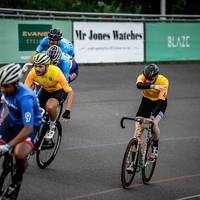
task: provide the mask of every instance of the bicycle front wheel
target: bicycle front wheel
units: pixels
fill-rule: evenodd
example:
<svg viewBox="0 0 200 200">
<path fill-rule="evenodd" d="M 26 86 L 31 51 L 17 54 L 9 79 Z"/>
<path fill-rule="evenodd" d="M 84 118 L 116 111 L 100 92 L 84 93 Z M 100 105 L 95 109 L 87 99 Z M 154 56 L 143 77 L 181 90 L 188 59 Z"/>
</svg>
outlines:
<svg viewBox="0 0 200 200">
<path fill-rule="evenodd" d="M 49 127 L 47 124 L 43 124 L 41 128 L 40 135 L 39 137 L 43 137 L 38 140 L 41 141 L 41 142 L 39 146 L 36 151 L 36 161 L 39 167 L 43 169 L 49 166 L 54 159 L 57 153 L 60 146 L 62 135 L 62 129 L 61 125 L 59 121 L 57 121 L 56 124 L 56 130 L 54 136 L 53 134 L 53 138 L 48 141 L 44 138 L 45 135 L 49 129 Z"/>
<path fill-rule="evenodd" d="M 7 156 L 3 156 L 0 158 L 1 164 L 2 169 L 1 167 L 0 182 L 0 199 L 2 200 L 6 198 L 4 196 L 7 190 L 11 183 L 13 183 L 13 174 L 14 176 L 13 172 L 14 168 L 13 167 L 13 163 L 12 156 L 10 155 L 5 155 Z"/>
<path fill-rule="evenodd" d="M 131 184 L 135 176 L 137 170 L 138 162 L 137 142 L 137 141 L 138 140 L 134 139 L 135 138 L 131 139 L 126 148 L 122 164 L 121 171 L 121 182 L 124 189 L 127 189 Z"/>
<path fill-rule="evenodd" d="M 152 154 L 152 147 L 153 147 L 151 142 L 148 142 L 147 145 L 145 160 L 144 167 L 142 169 L 142 179 L 144 184 L 147 184 L 151 179 L 153 175 L 155 168 L 157 160 L 157 158 L 153 159 L 153 161 L 150 157 L 151 152 Z"/>
</svg>

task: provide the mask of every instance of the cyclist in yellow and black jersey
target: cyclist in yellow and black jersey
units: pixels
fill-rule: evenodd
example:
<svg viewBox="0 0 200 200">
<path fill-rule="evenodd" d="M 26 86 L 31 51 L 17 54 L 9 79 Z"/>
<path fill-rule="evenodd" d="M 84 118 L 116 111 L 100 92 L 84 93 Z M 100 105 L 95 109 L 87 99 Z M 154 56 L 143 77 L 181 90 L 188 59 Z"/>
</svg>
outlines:
<svg viewBox="0 0 200 200">
<path fill-rule="evenodd" d="M 158 155 L 158 142 L 160 134 L 160 130 L 158 126 L 158 125 L 164 114 L 167 106 L 167 96 L 169 83 L 167 78 L 159 73 L 159 67 L 155 64 L 150 64 L 144 68 L 143 73 L 141 74 L 137 77 L 136 86 L 142 92 L 143 96 L 138 110 L 136 116 L 141 116 L 146 118 L 150 118 L 152 119 L 154 124 L 153 127 L 152 138 L 153 136 L 153 151 L 151 157 L 157 157 Z M 135 131 L 134 136 L 136 135 L 137 131 L 141 132 L 143 128 L 137 121 L 135 124 Z"/>
<path fill-rule="evenodd" d="M 55 122 L 57 114 L 57 109 L 59 105 L 59 103 L 66 99 L 67 97 L 66 105 L 66 109 L 62 116 L 64 120 L 64 121 L 68 121 L 70 118 L 70 112 L 72 107 L 73 99 L 73 91 L 61 70 L 56 66 L 52 65 L 50 65 L 50 59 L 48 55 L 41 53 L 37 53 L 33 58 L 34 67 L 31 70 L 27 76 L 26 80 L 25 81 L 25 85 L 29 87 L 32 87 L 33 83 L 35 82 L 39 83 L 42 88 L 41 89 L 38 94 L 38 98 L 40 103 L 40 106 L 46 110 L 49 114 L 50 120 L 50 128 L 49 133 L 45 137 L 50 140 L 53 136 L 55 131 Z"/>
</svg>

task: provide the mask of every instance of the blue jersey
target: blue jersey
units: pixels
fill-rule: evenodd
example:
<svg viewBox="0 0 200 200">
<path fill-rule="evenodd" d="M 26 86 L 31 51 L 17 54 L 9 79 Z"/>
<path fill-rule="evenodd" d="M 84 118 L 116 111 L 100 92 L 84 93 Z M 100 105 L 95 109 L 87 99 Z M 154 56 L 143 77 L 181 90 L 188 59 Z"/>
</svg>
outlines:
<svg viewBox="0 0 200 200">
<path fill-rule="evenodd" d="M 63 53 L 61 58 L 62 59 L 60 59 L 58 64 L 57 65 L 62 71 L 68 81 L 69 81 L 70 71 L 71 61 L 68 59 L 66 57 Z"/>
<path fill-rule="evenodd" d="M 61 58 L 58 64 L 57 65 L 62 71 L 69 83 L 70 82 L 71 82 L 75 79 L 71 77 L 75 76 L 72 74 L 76 73 L 76 78 L 78 75 L 78 66 L 74 58 L 71 58 L 70 56 L 63 53 Z"/>
<path fill-rule="evenodd" d="M 35 93 L 29 88 L 24 85 L 24 84 L 20 82 L 15 93 L 13 95 L 6 97 L 4 97 L 5 104 L 7 105 L 8 109 L 8 120 L 13 124 L 24 126 L 26 125 L 39 126 L 41 125 L 41 114 L 38 100 Z"/>
<path fill-rule="evenodd" d="M 74 57 L 74 49 L 72 43 L 68 40 L 64 38 L 62 38 L 59 42 L 58 46 L 61 48 L 62 52 L 66 53 L 64 54 L 68 54 L 73 57 Z M 48 36 L 44 37 L 38 46 L 36 50 L 36 51 L 40 53 L 44 50 L 45 50 L 46 46 L 48 49 L 50 46 L 48 37 L 46 37 Z"/>
</svg>

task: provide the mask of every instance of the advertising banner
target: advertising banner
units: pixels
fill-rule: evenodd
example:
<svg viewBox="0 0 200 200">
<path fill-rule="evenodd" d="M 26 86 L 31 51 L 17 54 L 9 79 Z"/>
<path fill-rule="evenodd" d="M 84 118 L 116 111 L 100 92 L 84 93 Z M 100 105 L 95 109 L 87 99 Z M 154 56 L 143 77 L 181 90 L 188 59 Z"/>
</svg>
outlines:
<svg viewBox="0 0 200 200">
<path fill-rule="evenodd" d="M 73 22 L 73 34 L 74 46 L 76 54 L 76 58 L 79 63 L 109 63 L 132 62 L 144 62 L 144 36 L 143 23 L 130 23 L 126 22 L 122 23 L 118 22 L 119 23 L 107 22 Z"/>
<path fill-rule="evenodd" d="M 186 60 L 184 61 L 191 60 L 200 60 L 200 23 L 147 23 L 145 28 L 146 32 L 146 61 L 179 61 Z"/>
<path fill-rule="evenodd" d="M 64 37 L 71 41 L 72 41 L 72 22 L 69 20 L 46 20 L 16 19 L 0 19 L 0 45 L 2 50 L 0 56 L 0 64 L 4 64 L 13 62 L 18 63 L 23 63 L 27 62 L 30 57 L 32 53 L 36 48 L 40 41 L 43 37 L 47 36 L 48 30 L 51 28 L 59 28 L 62 32 Z"/>
<path fill-rule="evenodd" d="M 39 44 L 42 39 L 46 36 L 48 35 L 48 30 L 52 28 L 52 25 L 30 24 L 18 24 L 18 28 L 19 42 L 19 51 L 34 51 Z"/>
</svg>

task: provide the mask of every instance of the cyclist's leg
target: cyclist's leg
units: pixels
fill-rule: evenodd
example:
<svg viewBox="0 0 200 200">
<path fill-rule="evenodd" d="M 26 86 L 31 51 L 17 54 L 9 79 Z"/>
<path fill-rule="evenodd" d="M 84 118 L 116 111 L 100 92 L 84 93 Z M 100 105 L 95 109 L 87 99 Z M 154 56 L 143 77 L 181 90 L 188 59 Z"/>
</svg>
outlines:
<svg viewBox="0 0 200 200">
<path fill-rule="evenodd" d="M 143 117 L 147 118 L 150 117 L 151 110 L 149 109 L 150 105 L 150 100 L 144 97 L 143 97 L 140 104 L 139 108 L 136 114 L 136 117 L 140 116 Z M 141 134 L 144 128 L 145 127 L 141 124 L 137 122 L 135 122 L 135 126 L 134 137 L 138 137 L 139 135 L 139 138 Z"/>
<path fill-rule="evenodd" d="M 162 118 L 163 118 L 167 105 L 167 100 L 166 100 L 162 107 L 161 107 L 159 112 L 158 115 L 156 115 L 154 119 L 153 118 L 154 123 L 152 131 L 153 148 L 153 154 L 155 155 L 152 155 L 158 157 L 158 150 L 159 144 L 160 132 L 159 123 Z"/>
<path fill-rule="evenodd" d="M 59 105 L 59 104 L 58 100 L 52 97 L 50 98 L 49 98 L 47 102 L 45 108 L 46 106 L 46 111 L 47 111 L 49 115 L 50 121 L 54 122 L 56 120 L 57 112 L 57 108 Z"/>
<path fill-rule="evenodd" d="M 14 177 L 14 181 L 17 182 L 21 182 L 23 177 L 23 175 L 25 171 L 28 166 L 28 155 L 32 152 L 34 145 L 35 139 L 39 131 L 39 127 L 34 127 L 33 133 L 26 139 L 22 142 L 16 145 L 14 150 L 14 154 L 16 159 L 16 173 Z"/>
<path fill-rule="evenodd" d="M 156 102 L 154 109 L 152 110 L 158 110 L 157 112 L 159 113 L 155 116 L 153 116 L 154 119 L 153 120 L 154 122 L 152 134 L 153 140 L 159 140 L 160 135 L 160 131 L 159 126 L 158 127 L 160 121 L 163 117 L 165 113 L 167 105 L 167 98 L 164 102 L 163 104 L 162 102 L 162 107 L 159 102 L 159 100 L 157 104 Z"/>
<path fill-rule="evenodd" d="M 47 109 L 45 107 L 46 103 L 50 97 L 51 95 L 51 93 L 50 93 L 42 88 L 43 89 L 40 89 L 37 95 L 40 103 L 40 107 L 45 108 L 43 109 Z"/>
<path fill-rule="evenodd" d="M 152 133 L 152 137 L 153 141 L 155 141 L 159 140 L 160 134 L 160 129 L 158 125 L 160 121 L 162 118 L 163 117 L 159 114 L 154 118 L 153 122 L 154 121 L 153 129 Z"/>
<path fill-rule="evenodd" d="M 31 152 L 33 148 L 28 144 L 23 142 L 18 144 L 17 144 L 15 148 L 14 155 L 15 153 L 16 163 L 16 173 L 14 177 L 14 181 L 17 182 L 21 183 L 22 181 L 23 175 L 25 171 L 28 166 L 28 160 L 27 158 L 28 156 Z"/>
<path fill-rule="evenodd" d="M 158 125 L 160 121 L 163 118 L 159 115 L 158 115 L 154 118 L 153 122 L 154 121 L 152 132 L 152 138 L 153 146 L 152 150 L 153 150 L 150 156 L 151 159 L 159 158 L 158 157 L 159 152 L 158 148 L 159 144 L 160 130 Z"/>
<path fill-rule="evenodd" d="M 35 128 L 34 131 L 25 141 L 24 141 L 16 145 L 14 149 L 14 153 L 16 160 L 16 171 L 13 178 L 13 182 L 11 184 L 7 189 L 5 193 L 5 197 L 6 197 L 9 199 L 16 199 L 16 198 L 18 195 L 23 177 L 23 175 L 28 165 L 28 161 L 27 160 L 28 156 L 32 150 L 33 148 L 33 143 L 35 140 L 36 135 L 39 129 L 39 127 L 37 127 L 37 131 Z M 10 129 L 14 135 L 16 135 L 20 132 L 23 127 L 21 126 L 12 126 Z"/>
<path fill-rule="evenodd" d="M 46 108 L 49 114 L 50 119 L 51 121 L 55 121 L 57 116 L 57 107 L 58 107 L 60 103 L 65 101 L 67 97 L 67 94 L 63 91 L 65 90 L 61 89 L 57 91 L 56 91 L 51 94 L 51 98 L 47 101 Z"/>
</svg>

